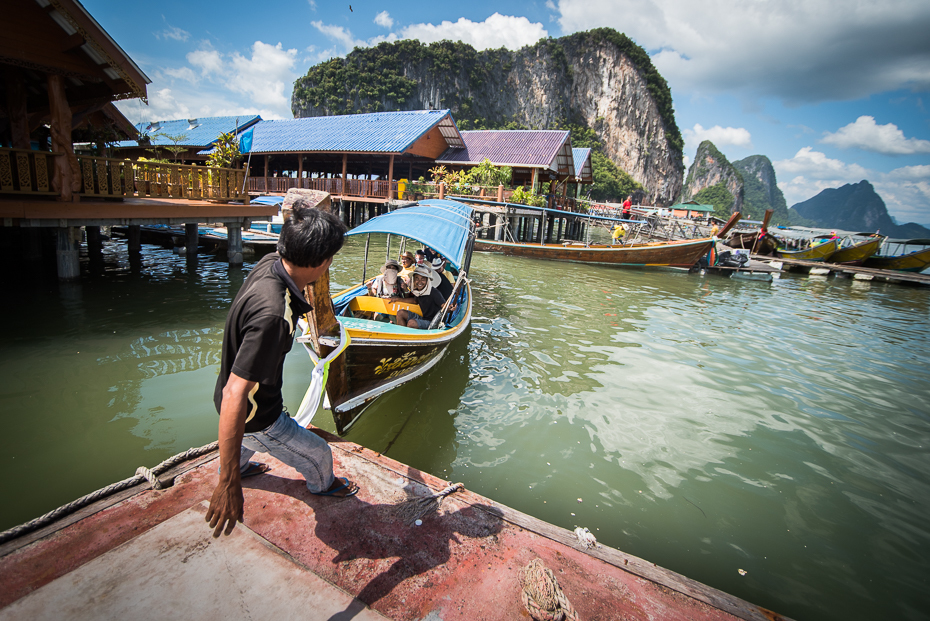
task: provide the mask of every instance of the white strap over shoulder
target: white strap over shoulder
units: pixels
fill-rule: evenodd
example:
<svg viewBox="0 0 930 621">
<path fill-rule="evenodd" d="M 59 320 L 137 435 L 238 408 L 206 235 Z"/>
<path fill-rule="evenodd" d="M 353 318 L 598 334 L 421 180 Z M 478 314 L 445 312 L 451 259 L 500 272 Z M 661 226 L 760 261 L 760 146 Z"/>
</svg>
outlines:
<svg viewBox="0 0 930 621">
<path fill-rule="evenodd" d="M 350 343 L 351 339 L 344 326 L 340 322 L 340 341 L 336 348 L 325 358 L 321 359 L 308 343 L 303 343 L 311 359 L 315 365 L 311 373 L 310 384 L 294 418 L 297 423 L 303 427 L 307 427 L 311 422 L 318 408 L 327 380 L 330 363 L 343 353 Z M 300 326 L 304 326 L 303 319 Z"/>
</svg>

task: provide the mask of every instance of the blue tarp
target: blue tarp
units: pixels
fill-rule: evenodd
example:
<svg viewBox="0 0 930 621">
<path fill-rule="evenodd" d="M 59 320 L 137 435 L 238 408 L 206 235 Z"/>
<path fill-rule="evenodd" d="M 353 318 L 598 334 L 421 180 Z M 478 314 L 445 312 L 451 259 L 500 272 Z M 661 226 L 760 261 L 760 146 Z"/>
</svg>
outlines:
<svg viewBox="0 0 930 621">
<path fill-rule="evenodd" d="M 418 206 L 403 208 L 372 219 L 351 230 L 347 235 L 358 235 L 374 233 L 388 233 L 414 239 L 435 250 L 448 260 L 457 269 L 461 269 L 472 226 L 472 208 L 459 202 L 447 200 L 429 200 L 420 202 Z"/>
</svg>

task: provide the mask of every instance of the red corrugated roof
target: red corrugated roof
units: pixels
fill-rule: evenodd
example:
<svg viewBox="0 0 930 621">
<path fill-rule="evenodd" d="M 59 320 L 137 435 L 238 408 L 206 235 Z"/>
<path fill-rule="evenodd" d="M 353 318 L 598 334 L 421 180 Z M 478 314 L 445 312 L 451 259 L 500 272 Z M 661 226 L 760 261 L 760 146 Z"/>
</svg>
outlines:
<svg viewBox="0 0 930 621">
<path fill-rule="evenodd" d="M 575 176 L 572 154 L 570 135 L 568 131 L 552 130 L 485 130 L 460 132 L 466 147 L 462 148 L 450 148 L 435 161 L 441 164 L 476 165 L 487 159 L 497 166 L 528 167 L 550 169 L 564 175 Z"/>
</svg>

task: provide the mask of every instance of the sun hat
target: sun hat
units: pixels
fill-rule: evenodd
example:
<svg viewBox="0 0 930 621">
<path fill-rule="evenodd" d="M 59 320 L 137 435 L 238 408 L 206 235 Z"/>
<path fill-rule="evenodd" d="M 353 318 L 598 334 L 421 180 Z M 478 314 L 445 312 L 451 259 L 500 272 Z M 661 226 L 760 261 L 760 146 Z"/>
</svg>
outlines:
<svg viewBox="0 0 930 621">
<path fill-rule="evenodd" d="M 385 263 L 380 269 L 382 275 L 387 269 L 392 268 L 398 271 L 402 270 L 400 263 L 396 260 L 392 259 L 388 259 Z"/>
<path fill-rule="evenodd" d="M 441 283 L 439 274 L 428 266 L 424 265 L 420 265 L 411 273 L 410 289 L 415 296 L 429 295 L 431 289 L 438 286 Z M 424 290 L 418 291 L 414 286 L 414 277 L 419 274 L 429 279 Z"/>
</svg>

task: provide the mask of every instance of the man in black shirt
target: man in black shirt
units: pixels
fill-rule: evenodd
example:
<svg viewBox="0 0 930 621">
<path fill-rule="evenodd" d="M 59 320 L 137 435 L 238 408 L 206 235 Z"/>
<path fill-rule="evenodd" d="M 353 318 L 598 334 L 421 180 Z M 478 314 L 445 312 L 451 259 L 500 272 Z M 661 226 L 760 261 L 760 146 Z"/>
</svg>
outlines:
<svg viewBox="0 0 930 621">
<path fill-rule="evenodd" d="M 240 471 L 249 467 L 249 458 L 255 451 L 266 452 L 300 472 L 305 477 L 310 493 L 343 497 L 354 495 L 359 488 L 347 479 L 334 477 L 331 448 L 319 436 L 300 426 L 283 410 L 282 375 L 285 356 L 290 351 L 299 317 L 313 309 L 303 296 L 303 289 L 325 273 L 344 241 L 345 227 L 336 215 L 311 208 L 299 197 L 282 229 L 277 247 L 278 252 L 268 255 L 258 262 L 235 298 L 226 321 L 220 371 L 213 400 L 220 415 L 219 430 L 220 474 L 206 517 L 217 538 L 221 533 L 230 534 L 236 523 L 243 521 L 243 498 Z"/>
<path fill-rule="evenodd" d="M 398 310 L 396 317 L 397 325 L 421 329 L 428 329 L 431 321 L 440 310 L 445 302 L 445 298 L 440 293 L 437 287 L 441 276 L 427 266 L 423 265 L 416 268 L 411 276 L 411 292 L 415 297 L 420 308 L 422 317 L 403 309 Z"/>
</svg>

